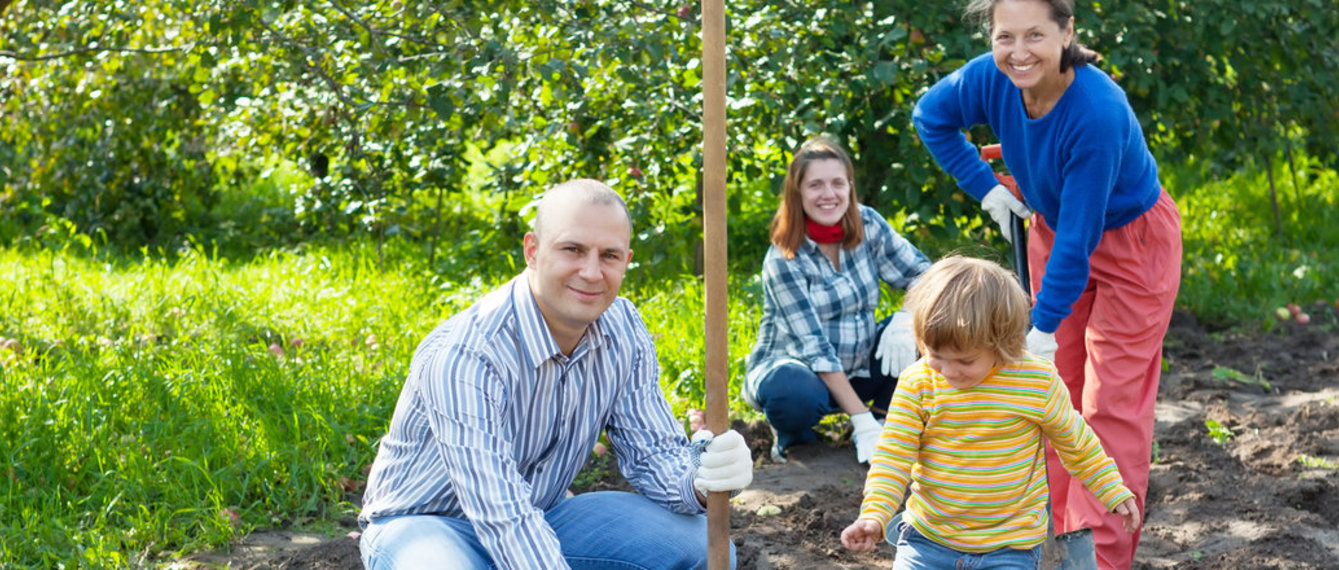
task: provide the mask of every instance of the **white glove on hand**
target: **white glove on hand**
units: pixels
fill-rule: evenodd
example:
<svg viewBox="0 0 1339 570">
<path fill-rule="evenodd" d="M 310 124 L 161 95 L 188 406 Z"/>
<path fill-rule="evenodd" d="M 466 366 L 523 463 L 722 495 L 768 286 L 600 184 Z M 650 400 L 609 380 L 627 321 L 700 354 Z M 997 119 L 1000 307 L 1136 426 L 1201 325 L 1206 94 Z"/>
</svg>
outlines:
<svg viewBox="0 0 1339 570">
<path fill-rule="evenodd" d="M 851 415 L 850 418 L 853 429 L 853 438 L 856 448 L 858 463 L 868 463 L 873 455 L 881 434 L 882 426 L 873 416 L 871 412 L 865 412 Z"/>
<path fill-rule="evenodd" d="M 753 463 L 749 449 L 742 435 L 732 429 L 717 436 L 706 430 L 700 430 L 692 437 L 692 455 L 695 468 L 693 483 L 695 488 L 704 495 L 710 492 L 725 492 L 742 490 L 750 484 L 753 476 Z"/>
<path fill-rule="evenodd" d="M 985 196 L 981 201 L 981 205 L 993 219 L 998 226 L 1004 238 L 1012 244 L 1010 216 L 1011 213 L 1025 219 L 1031 218 L 1032 212 L 1024 203 L 1020 201 L 1006 188 L 1002 185 L 996 185 Z"/>
<path fill-rule="evenodd" d="M 911 326 L 912 322 L 912 315 L 905 311 L 896 311 L 881 335 L 875 355 L 881 362 L 881 371 L 886 376 L 895 377 L 916 360 L 916 344 Z"/>
<path fill-rule="evenodd" d="M 1058 346 L 1054 333 L 1047 333 L 1033 327 L 1026 336 L 1026 340 L 1027 350 L 1037 355 L 1053 361 Z"/>
</svg>

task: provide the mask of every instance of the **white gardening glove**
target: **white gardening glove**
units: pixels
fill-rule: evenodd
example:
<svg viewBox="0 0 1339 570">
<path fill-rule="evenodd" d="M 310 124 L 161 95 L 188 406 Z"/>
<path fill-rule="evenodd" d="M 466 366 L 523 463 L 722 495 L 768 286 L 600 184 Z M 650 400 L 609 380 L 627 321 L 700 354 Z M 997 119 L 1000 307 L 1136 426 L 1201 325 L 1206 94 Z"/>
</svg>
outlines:
<svg viewBox="0 0 1339 570">
<path fill-rule="evenodd" d="M 1012 244 L 1010 216 L 1011 213 L 1025 219 L 1031 218 L 1032 212 L 1024 203 L 1020 201 L 1006 188 L 1002 185 L 997 185 L 985 195 L 981 201 L 982 208 L 986 210 L 998 226 L 1004 238 Z"/>
<path fill-rule="evenodd" d="M 753 463 L 750 451 L 742 435 L 733 429 L 715 437 L 710 430 L 699 430 L 692 438 L 692 455 L 695 468 L 693 483 L 695 488 L 704 495 L 710 492 L 725 492 L 742 490 L 750 484 L 753 476 Z"/>
<path fill-rule="evenodd" d="M 1054 333 L 1047 333 L 1033 327 L 1026 336 L 1026 340 L 1027 350 L 1048 360 L 1054 360 L 1055 354 L 1058 347 Z"/>
<path fill-rule="evenodd" d="M 912 329 L 912 315 L 905 311 L 896 311 L 881 335 L 875 355 L 881 362 L 881 371 L 886 376 L 895 377 L 916 360 L 916 344 Z"/>
<path fill-rule="evenodd" d="M 856 448 L 858 463 L 868 463 L 872 457 L 880 437 L 882 427 L 869 411 L 853 414 L 850 418 L 853 429 L 853 438 Z"/>
</svg>

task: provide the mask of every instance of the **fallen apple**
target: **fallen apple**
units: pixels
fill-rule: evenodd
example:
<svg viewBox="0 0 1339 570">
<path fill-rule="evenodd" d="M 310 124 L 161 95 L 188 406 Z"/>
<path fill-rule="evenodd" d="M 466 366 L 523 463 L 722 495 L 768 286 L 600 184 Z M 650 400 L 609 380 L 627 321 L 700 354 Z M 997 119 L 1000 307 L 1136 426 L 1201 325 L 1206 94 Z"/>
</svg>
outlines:
<svg viewBox="0 0 1339 570">
<path fill-rule="evenodd" d="M 1288 308 L 1284 307 L 1280 307 L 1275 310 L 1276 317 L 1280 320 L 1287 320 L 1291 318 L 1291 313 Z"/>
<path fill-rule="evenodd" d="M 1306 313 L 1302 312 L 1302 313 L 1297 314 L 1295 318 L 1297 323 L 1302 324 L 1300 325 L 1305 325 L 1309 324 L 1310 320 L 1310 316 Z"/>
<path fill-rule="evenodd" d="M 1286 306 L 1288 310 L 1294 318 L 1296 316 L 1301 312 L 1300 306 L 1295 303 L 1290 303 Z"/>
</svg>

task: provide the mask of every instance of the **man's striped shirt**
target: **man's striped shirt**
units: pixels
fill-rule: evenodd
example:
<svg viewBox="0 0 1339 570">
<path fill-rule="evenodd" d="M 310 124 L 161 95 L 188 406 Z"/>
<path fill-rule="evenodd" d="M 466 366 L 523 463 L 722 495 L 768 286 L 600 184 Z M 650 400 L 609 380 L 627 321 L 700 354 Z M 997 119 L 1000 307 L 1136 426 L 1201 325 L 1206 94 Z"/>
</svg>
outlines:
<svg viewBox="0 0 1339 570">
<path fill-rule="evenodd" d="M 417 348 L 387 434 L 382 440 L 369 479 L 360 520 L 363 524 L 393 515 L 430 514 L 468 518 L 496 564 L 503 568 L 566 568 L 556 539 L 542 514 L 561 501 L 603 430 L 607 433 L 624 476 L 640 494 L 676 513 L 699 513 L 704 511 L 693 490 L 687 439 L 662 394 L 654 345 L 640 315 L 629 301 L 621 297 L 590 327 L 570 357 L 563 355 L 547 328 L 524 273 L 433 330 Z"/>
</svg>

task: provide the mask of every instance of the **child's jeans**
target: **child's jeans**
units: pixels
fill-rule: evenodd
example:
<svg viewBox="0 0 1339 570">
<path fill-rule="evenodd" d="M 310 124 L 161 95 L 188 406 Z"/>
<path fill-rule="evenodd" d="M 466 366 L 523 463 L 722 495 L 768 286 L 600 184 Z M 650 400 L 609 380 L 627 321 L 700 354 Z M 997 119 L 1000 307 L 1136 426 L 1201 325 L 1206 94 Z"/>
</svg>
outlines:
<svg viewBox="0 0 1339 570">
<path fill-rule="evenodd" d="M 967 553 L 957 551 L 926 538 L 911 525 L 900 519 L 894 528 L 898 534 L 895 544 L 896 552 L 893 570 L 939 570 L 944 569 L 967 570 L 975 569 L 986 570 L 1039 570 L 1041 561 L 1041 546 L 1026 550 L 1019 550 L 1006 547 L 984 553 Z"/>
</svg>

